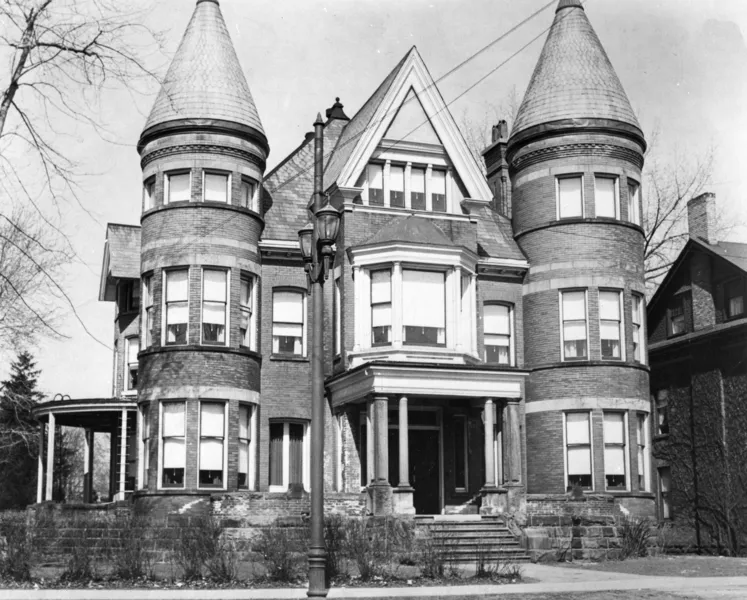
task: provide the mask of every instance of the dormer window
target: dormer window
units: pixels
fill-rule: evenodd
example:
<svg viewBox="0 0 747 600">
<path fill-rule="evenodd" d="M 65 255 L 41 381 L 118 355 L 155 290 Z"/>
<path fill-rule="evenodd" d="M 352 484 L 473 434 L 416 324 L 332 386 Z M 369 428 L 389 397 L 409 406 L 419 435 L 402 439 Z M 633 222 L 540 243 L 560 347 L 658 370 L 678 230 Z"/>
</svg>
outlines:
<svg viewBox="0 0 747 600">
<path fill-rule="evenodd" d="M 431 176 L 431 190 L 432 210 L 435 212 L 446 212 L 446 175 L 445 171 L 437 170 L 433 170 Z"/>
<path fill-rule="evenodd" d="M 370 205 L 384 206 L 383 170 L 383 166 L 379 164 L 370 164 L 368 167 L 368 197 Z"/>
<path fill-rule="evenodd" d="M 390 168 L 389 181 L 390 206 L 395 207 L 405 207 L 405 193 L 404 180 L 405 176 L 404 167 L 392 165 Z"/>
<path fill-rule="evenodd" d="M 668 310 L 668 315 L 669 335 L 674 336 L 683 334 L 687 332 L 685 316 L 685 294 L 681 293 L 673 297 Z"/>
<path fill-rule="evenodd" d="M 365 178 L 365 190 L 362 196 L 363 203 L 368 205 L 433 212 L 446 213 L 453 201 L 449 199 L 450 191 L 453 187 L 453 177 L 446 164 L 423 164 L 395 162 L 388 160 L 384 163 L 370 163 L 367 167 Z"/>
<path fill-rule="evenodd" d="M 119 312 L 124 313 L 134 312 L 139 310 L 140 302 L 140 291 L 139 282 L 133 281 L 119 282 Z"/>
<path fill-rule="evenodd" d="M 428 345 L 446 346 L 445 323 L 445 273 L 436 271 L 425 271 L 405 269 L 402 273 L 403 307 L 403 340 L 405 344 Z"/>
<path fill-rule="evenodd" d="M 411 171 L 411 208 L 415 210 L 426 210 L 425 189 L 425 169 L 413 167 Z"/>
<path fill-rule="evenodd" d="M 744 304 L 744 282 L 740 279 L 736 279 L 726 283 L 724 287 L 725 294 L 724 295 L 727 318 L 731 319 L 745 315 Z"/>
</svg>

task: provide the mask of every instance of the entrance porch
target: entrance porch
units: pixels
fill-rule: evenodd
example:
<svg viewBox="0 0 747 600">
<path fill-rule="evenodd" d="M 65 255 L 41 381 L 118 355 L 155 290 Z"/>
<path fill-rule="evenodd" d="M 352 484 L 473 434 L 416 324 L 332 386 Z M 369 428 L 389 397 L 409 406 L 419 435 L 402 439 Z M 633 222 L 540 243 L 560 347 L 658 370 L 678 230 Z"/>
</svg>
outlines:
<svg viewBox="0 0 747 600">
<path fill-rule="evenodd" d="M 352 425 L 358 435 L 353 434 L 354 450 L 346 454 L 346 464 L 343 472 L 360 472 L 360 486 L 367 491 L 369 510 L 372 514 L 500 514 L 515 508 L 523 495 L 523 382 L 525 373 L 516 369 L 504 369 L 387 363 L 375 363 L 353 370 L 327 383 L 333 411 Z"/>
</svg>

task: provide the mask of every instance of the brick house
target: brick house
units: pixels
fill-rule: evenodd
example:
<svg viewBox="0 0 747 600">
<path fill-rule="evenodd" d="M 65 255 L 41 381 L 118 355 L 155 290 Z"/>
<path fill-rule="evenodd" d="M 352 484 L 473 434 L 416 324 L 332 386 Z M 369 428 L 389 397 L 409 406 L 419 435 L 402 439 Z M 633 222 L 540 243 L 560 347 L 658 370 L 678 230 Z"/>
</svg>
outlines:
<svg viewBox="0 0 747 600">
<path fill-rule="evenodd" d="M 737 522 L 728 512 L 743 505 L 747 481 L 745 477 L 745 431 L 747 420 L 743 406 L 747 393 L 747 314 L 744 309 L 747 290 L 747 244 L 717 241 L 714 234 L 715 196 L 707 193 L 688 201 L 689 239 L 648 305 L 649 346 L 651 370 L 651 391 L 654 408 L 653 456 L 657 477 L 658 514 L 661 519 L 675 519 L 695 525 L 699 543 L 725 543 L 729 521 Z"/>
<path fill-rule="evenodd" d="M 325 453 L 326 501 L 371 514 L 505 513 L 526 511 L 533 502 L 576 489 L 613 496 L 617 504 L 641 514 L 654 514 L 654 497 L 650 480 L 649 383 L 644 325 L 643 232 L 641 228 L 641 171 L 646 142 L 625 93 L 579 0 L 561 0 L 510 136 L 504 121 L 493 129 L 493 143 L 483 152 L 487 176 L 472 155 L 416 47 L 412 47 L 351 118 L 338 100 L 326 111 L 324 189 L 343 216 L 334 267 L 325 288 L 326 424 Z M 143 171 L 143 210 L 140 227 L 109 224 L 99 299 L 116 303 L 113 399 L 49 402 L 38 409 L 43 420 L 112 432 L 112 496 L 129 497 L 145 510 L 191 506 L 219 496 L 249 503 L 249 510 L 284 512 L 292 501 L 303 504 L 309 481 L 310 364 L 308 298 L 297 233 L 308 221 L 313 174 L 313 140 L 309 135 L 270 172 L 265 173 L 269 144 L 216 0 L 200 0 L 137 145 Z M 52 475 L 40 458 L 39 502 L 48 497 Z M 54 448 L 54 427 L 47 427 L 48 448 Z"/>
</svg>

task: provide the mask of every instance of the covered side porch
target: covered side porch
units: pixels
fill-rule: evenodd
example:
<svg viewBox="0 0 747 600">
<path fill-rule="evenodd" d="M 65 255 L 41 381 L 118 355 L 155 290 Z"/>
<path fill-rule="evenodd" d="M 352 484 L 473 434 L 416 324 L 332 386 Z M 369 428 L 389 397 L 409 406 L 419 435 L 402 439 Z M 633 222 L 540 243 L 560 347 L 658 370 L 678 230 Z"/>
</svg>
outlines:
<svg viewBox="0 0 747 600">
<path fill-rule="evenodd" d="M 513 368 L 494 368 L 482 366 L 383 362 L 365 364 L 327 381 L 327 391 L 333 413 L 350 424 L 354 448 L 344 456 L 343 472 L 360 474 L 360 486 L 367 491 L 369 511 L 373 514 L 498 514 L 508 511 L 520 502 L 524 491 L 523 440 L 523 391 L 526 372 Z"/>
<path fill-rule="evenodd" d="M 61 467 L 55 456 L 57 450 L 60 427 L 74 427 L 84 429 L 82 460 L 79 467 L 82 472 L 84 504 L 101 501 L 94 489 L 94 434 L 99 433 L 108 433 L 110 441 L 109 481 L 107 500 L 124 500 L 127 494 L 134 491 L 137 468 L 136 444 L 137 410 L 135 402 L 116 398 L 76 400 L 68 399 L 47 401 L 37 405 L 33 413 L 39 422 L 39 451 L 37 481 L 37 503 L 60 500 L 55 491 L 55 469 Z"/>
</svg>

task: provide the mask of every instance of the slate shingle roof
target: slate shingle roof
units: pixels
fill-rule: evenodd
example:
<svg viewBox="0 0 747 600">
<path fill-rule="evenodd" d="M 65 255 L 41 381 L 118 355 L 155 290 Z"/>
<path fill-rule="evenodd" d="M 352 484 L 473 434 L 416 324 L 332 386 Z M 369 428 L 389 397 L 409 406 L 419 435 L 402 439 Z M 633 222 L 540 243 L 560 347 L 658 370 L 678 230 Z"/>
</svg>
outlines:
<svg viewBox="0 0 747 600">
<path fill-rule="evenodd" d="M 729 242 L 720 241 L 715 244 L 709 244 L 699 237 L 692 238 L 692 240 L 703 246 L 740 269 L 747 273 L 747 243 Z"/>
<path fill-rule="evenodd" d="M 254 102 L 217 1 L 213 0 L 198 0 L 194 13 L 168 71 L 145 126 L 146 131 L 154 125 L 178 119 L 220 119 L 251 127 L 265 134 Z"/>
<path fill-rule="evenodd" d="M 477 232 L 478 254 L 481 258 L 500 258 L 518 260 L 527 260 L 513 238 L 513 232 L 510 220 L 485 205 L 473 211 L 479 218 L 477 225 Z"/>
<path fill-rule="evenodd" d="M 640 126 L 624 90 L 599 39 L 592 27 L 579 0 L 560 0 L 553 23 L 517 115 L 512 132 L 512 138 L 521 131 L 542 124 L 565 119 L 607 119 L 623 122 L 640 130 Z"/>
<path fill-rule="evenodd" d="M 306 208 L 313 192 L 314 160 L 314 143 L 313 136 L 309 136 L 302 144 L 265 177 L 263 200 L 265 216 L 265 227 L 262 237 L 266 239 L 297 241 L 297 233 L 310 219 Z M 324 138 L 325 158 L 330 156 L 329 148 L 334 148 L 348 120 L 334 119 L 327 123 L 324 129 Z M 324 163 L 329 164 L 329 157 Z"/>
<path fill-rule="evenodd" d="M 380 228 L 378 232 L 361 245 L 368 245 L 391 242 L 402 242 L 420 244 L 432 246 L 455 246 L 454 242 L 428 219 L 414 215 L 395 218 Z"/>
</svg>

